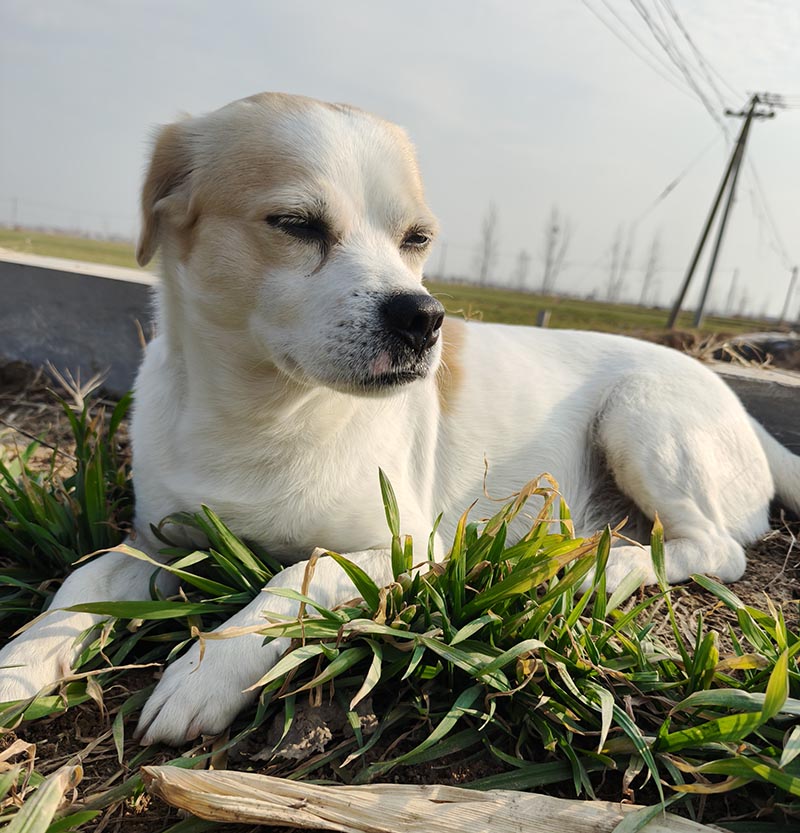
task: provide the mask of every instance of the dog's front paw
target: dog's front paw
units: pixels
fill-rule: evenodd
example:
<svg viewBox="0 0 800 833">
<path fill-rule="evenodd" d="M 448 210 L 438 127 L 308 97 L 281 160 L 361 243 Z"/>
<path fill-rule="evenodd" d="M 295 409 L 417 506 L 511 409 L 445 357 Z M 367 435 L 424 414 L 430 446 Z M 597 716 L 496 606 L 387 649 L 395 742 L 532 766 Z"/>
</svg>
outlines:
<svg viewBox="0 0 800 833">
<path fill-rule="evenodd" d="M 72 666 L 80 647 L 77 639 L 83 628 L 92 623 L 79 615 L 59 611 L 49 614 L 3 648 L 0 652 L 0 703 L 23 700 L 28 699 L 51 688 L 63 678 L 72 673 Z"/>
<path fill-rule="evenodd" d="M 244 690 L 255 684 L 277 658 L 278 652 L 272 645 L 262 646 L 262 637 L 247 636 L 208 643 L 201 661 L 199 645 L 195 645 L 183 656 L 170 665 L 143 709 L 136 731 L 143 745 L 159 742 L 179 746 L 202 735 L 218 735 L 231 723 L 240 711 L 255 700 L 258 692 Z"/>
<path fill-rule="evenodd" d="M 24 656 L 17 656 L 15 651 L 4 650 L 0 655 L 0 703 L 5 703 L 30 699 L 41 691 L 45 691 L 62 676 L 60 662 L 30 662 L 30 655 Z"/>
</svg>

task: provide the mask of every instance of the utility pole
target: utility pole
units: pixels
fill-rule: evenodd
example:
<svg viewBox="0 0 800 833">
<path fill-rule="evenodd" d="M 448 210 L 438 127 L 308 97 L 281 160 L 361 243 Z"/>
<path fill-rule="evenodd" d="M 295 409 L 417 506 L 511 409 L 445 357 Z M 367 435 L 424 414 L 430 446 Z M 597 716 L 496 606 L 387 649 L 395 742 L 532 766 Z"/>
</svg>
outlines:
<svg viewBox="0 0 800 833">
<path fill-rule="evenodd" d="M 754 96 L 745 118 L 740 143 L 736 153 L 726 200 L 707 270 L 706 278 L 702 289 L 701 296 L 696 308 L 693 323 L 693 328 L 700 328 L 703 322 L 705 309 L 718 257 L 721 247 L 730 212 L 734 201 L 742 161 L 757 100 Z"/>
<path fill-rule="evenodd" d="M 794 266 L 792 270 L 788 289 L 783 309 L 780 318 L 778 322 L 778 326 L 782 325 L 785 321 L 787 317 L 789 308 L 793 295 L 798 276 L 798 266 Z"/>
<path fill-rule="evenodd" d="M 750 128 L 753 119 L 773 118 L 775 114 L 774 109 L 762 110 L 755 109 L 763 102 L 757 93 L 751 97 L 746 111 L 737 112 L 726 110 L 725 115 L 743 118 L 743 124 L 705 224 L 691 260 L 678 296 L 675 301 L 670 314 L 667 325 L 670 329 L 674 328 L 676 322 L 693 276 L 724 195 L 727 188 L 728 194 L 724 211 L 718 232 L 702 295 L 702 299 L 695 317 L 695 327 L 698 320 L 702 321 L 703 307 L 707 298 L 713 274 L 733 200 L 739 171 L 743 157 Z"/>
</svg>

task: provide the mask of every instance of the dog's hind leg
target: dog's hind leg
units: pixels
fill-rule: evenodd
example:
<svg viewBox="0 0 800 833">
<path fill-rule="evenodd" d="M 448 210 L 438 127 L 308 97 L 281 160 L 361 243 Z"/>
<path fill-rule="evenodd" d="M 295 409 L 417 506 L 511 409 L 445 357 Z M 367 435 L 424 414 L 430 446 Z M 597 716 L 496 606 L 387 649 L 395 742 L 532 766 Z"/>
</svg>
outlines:
<svg viewBox="0 0 800 833">
<path fill-rule="evenodd" d="M 728 582 L 738 579 L 744 571 L 746 562 L 743 546 L 768 530 L 768 506 L 774 488 L 763 450 L 739 401 L 712 374 L 698 374 L 698 379 L 671 379 L 643 373 L 625 379 L 624 385 L 611 392 L 597 420 L 594 439 L 620 492 L 651 520 L 658 514 L 664 528 L 666 573 L 668 582 L 686 581 L 693 573 L 710 573 Z M 613 590 L 631 571 L 638 570 L 644 583 L 656 582 L 649 547 L 613 546 L 607 569 L 607 587 Z"/>
<path fill-rule="evenodd" d="M 665 523 L 665 567 L 667 581 L 673 584 L 685 581 L 695 573 L 706 573 L 714 575 L 727 582 L 737 580 L 744 572 L 746 561 L 743 547 L 729 536 L 714 535 L 678 537 L 670 536 Z M 606 570 L 606 585 L 609 592 L 617 588 L 627 576 L 634 572 L 638 575 L 640 584 L 656 584 L 657 580 L 653 566 L 650 546 L 625 545 L 612 547 Z"/>
</svg>

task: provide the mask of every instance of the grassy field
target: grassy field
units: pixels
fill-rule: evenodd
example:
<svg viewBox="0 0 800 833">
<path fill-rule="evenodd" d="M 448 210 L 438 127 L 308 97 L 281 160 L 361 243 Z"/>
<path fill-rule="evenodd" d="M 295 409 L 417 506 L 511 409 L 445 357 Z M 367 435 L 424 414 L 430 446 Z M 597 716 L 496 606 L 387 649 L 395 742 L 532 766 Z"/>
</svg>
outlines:
<svg viewBox="0 0 800 833">
<path fill-rule="evenodd" d="M 538 312 L 545 309 L 551 311 L 550 328 L 587 329 L 609 332 L 638 333 L 665 330 L 668 310 L 625 304 L 612 304 L 566 297 L 549 297 L 510 290 L 464 284 L 453 284 L 428 281 L 428 286 L 451 313 L 462 312 L 468 317 L 479 317 L 484 320 L 526 325 L 535 325 Z M 707 317 L 701 332 L 729 334 L 752 331 L 762 328 L 763 323 L 752 319 Z M 687 312 L 680 316 L 678 324 L 680 329 L 691 330 L 692 313 Z"/>
<path fill-rule="evenodd" d="M 515 324 L 534 325 L 540 309 L 551 310 L 550 326 L 556 328 L 587 329 L 611 332 L 640 333 L 664 330 L 667 316 L 666 310 L 623 304 L 610 304 L 564 297 L 548 297 L 499 288 L 429 281 L 428 286 L 450 312 L 484 320 Z M 132 243 L 94 240 L 22 230 L 0 229 L 0 247 L 27 253 L 137 268 Z M 752 319 L 709 317 L 702 328 L 703 333 L 722 333 L 729 334 L 753 331 L 764 327 L 764 323 Z M 685 312 L 678 321 L 681 329 L 691 329 L 691 314 Z"/>
<path fill-rule="evenodd" d="M 53 234 L 24 230 L 0 228 L 0 247 L 18 252 L 133 268 L 138 268 L 135 258 L 133 244 L 124 242 L 96 240 L 59 234 Z"/>
</svg>

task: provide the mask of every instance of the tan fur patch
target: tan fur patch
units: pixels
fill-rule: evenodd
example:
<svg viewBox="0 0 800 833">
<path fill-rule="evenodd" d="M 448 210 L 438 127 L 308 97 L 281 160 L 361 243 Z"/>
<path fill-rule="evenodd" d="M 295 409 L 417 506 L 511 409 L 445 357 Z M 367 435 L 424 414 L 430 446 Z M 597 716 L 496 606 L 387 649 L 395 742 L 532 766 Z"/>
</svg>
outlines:
<svg viewBox="0 0 800 833">
<path fill-rule="evenodd" d="M 437 382 L 440 406 L 444 412 L 451 408 L 457 394 L 463 383 L 464 369 L 461 356 L 465 333 L 465 323 L 460 319 L 446 316 L 442 329 L 443 346 L 441 363 L 437 372 Z"/>
<path fill-rule="evenodd" d="M 180 206 L 177 213 L 185 212 L 187 196 L 178 200 L 176 194 L 190 174 L 192 165 L 191 154 L 180 123 L 175 123 L 162 128 L 157 138 L 147 176 L 143 187 L 141 201 L 143 223 L 136 254 L 138 264 L 143 267 L 152 259 L 159 242 L 159 233 L 160 213 L 170 208 L 174 209 L 178 206 L 166 206 L 171 196 Z"/>
</svg>

